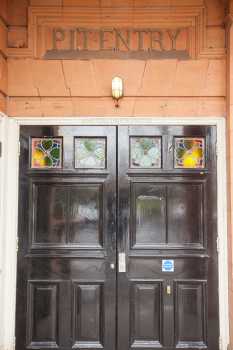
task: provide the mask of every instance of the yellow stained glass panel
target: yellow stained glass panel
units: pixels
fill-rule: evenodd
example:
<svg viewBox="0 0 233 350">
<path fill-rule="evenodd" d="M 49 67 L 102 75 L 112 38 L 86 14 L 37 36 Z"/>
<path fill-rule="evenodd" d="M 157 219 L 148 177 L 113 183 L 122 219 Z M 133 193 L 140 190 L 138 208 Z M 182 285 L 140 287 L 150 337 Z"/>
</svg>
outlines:
<svg viewBox="0 0 233 350">
<path fill-rule="evenodd" d="M 175 168 L 187 168 L 191 169 L 204 168 L 205 166 L 205 139 L 203 138 L 196 138 L 185 137 L 181 138 L 175 138 L 174 160 L 174 164 Z"/>
</svg>

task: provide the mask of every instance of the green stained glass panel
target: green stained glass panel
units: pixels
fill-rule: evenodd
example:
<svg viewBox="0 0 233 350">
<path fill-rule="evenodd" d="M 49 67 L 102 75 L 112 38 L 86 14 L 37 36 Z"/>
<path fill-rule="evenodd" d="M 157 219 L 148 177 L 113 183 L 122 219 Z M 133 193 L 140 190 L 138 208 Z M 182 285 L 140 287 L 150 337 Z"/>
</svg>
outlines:
<svg viewBox="0 0 233 350">
<path fill-rule="evenodd" d="M 131 137 L 130 140 L 130 164 L 131 168 L 161 168 L 161 138 L 159 137 Z"/>
<path fill-rule="evenodd" d="M 174 159 L 174 164 L 175 168 L 191 168 L 189 169 L 204 168 L 205 166 L 205 139 L 203 138 L 190 138 L 187 137 L 183 138 L 175 138 Z"/>
<path fill-rule="evenodd" d="M 78 138 L 79 137 L 75 138 L 75 168 L 88 169 L 102 169 L 106 168 L 106 139 L 104 138 L 93 138 L 95 137 L 89 138 L 82 137 Z"/>
<path fill-rule="evenodd" d="M 62 164 L 62 138 L 32 138 L 31 141 L 31 168 L 40 169 L 61 168 Z"/>
</svg>

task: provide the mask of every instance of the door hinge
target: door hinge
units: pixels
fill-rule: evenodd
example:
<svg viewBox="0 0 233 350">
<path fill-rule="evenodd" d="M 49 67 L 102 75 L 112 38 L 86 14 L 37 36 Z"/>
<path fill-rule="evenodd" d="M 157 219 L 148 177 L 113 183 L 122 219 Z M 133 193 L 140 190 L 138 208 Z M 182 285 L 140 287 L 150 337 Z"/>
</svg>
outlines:
<svg viewBox="0 0 233 350">
<path fill-rule="evenodd" d="M 222 350 L 223 346 L 222 345 L 222 339 L 223 338 L 219 337 L 219 350 Z"/>
<path fill-rule="evenodd" d="M 21 145 L 19 140 L 18 145 L 18 154 L 20 157 L 21 149 Z"/>
<path fill-rule="evenodd" d="M 220 244 L 219 235 L 216 240 L 217 250 L 218 254 L 220 251 Z"/>
<path fill-rule="evenodd" d="M 215 153 L 216 151 L 216 157 L 218 157 L 218 143 L 216 141 Z"/>
<path fill-rule="evenodd" d="M 18 246 L 19 240 L 17 236 L 16 241 L 16 252 L 18 252 Z"/>
<path fill-rule="evenodd" d="M 0 159 L 2 156 L 2 142 L 0 142 Z"/>
</svg>

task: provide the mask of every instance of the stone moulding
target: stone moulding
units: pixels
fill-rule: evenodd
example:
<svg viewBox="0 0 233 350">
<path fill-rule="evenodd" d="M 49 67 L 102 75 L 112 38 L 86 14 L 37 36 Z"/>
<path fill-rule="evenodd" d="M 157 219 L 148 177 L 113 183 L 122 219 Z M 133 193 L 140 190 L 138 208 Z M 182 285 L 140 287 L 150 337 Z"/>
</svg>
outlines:
<svg viewBox="0 0 233 350">
<path fill-rule="evenodd" d="M 93 28 L 111 27 L 124 28 L 129 27 L 136 28 L 150 28 L 161 29 L 168 28 L 172 29 L 183 28 L 187 28 L 188 35 L 187 46 L 188 54 L 191 59 L 210 58 L 221 58 L 225 57 L 225 48 L 207 48 L 206 35 L 206 8 L 203 1 L 198 6 L 190 5 L 182 6 L 178 5 L 153 7 L 117 8 L 109 8 L 59 7 L 29 7 L 28 36 L 28 48 L 8 48 L 7 53 L 8 57 L 20 57 L 43 58 L 50 44 L 48 32 L 56 28 L 70 28 L 74 27 Z"/>
</svg>

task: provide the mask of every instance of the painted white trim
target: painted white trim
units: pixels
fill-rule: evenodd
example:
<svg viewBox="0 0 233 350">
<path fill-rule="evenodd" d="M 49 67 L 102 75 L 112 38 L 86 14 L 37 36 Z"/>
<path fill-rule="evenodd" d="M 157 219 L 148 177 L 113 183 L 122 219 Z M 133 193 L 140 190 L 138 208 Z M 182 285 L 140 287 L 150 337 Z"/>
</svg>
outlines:
<svg viewBox="0 0 233 350">
<path fill-rule="evenodd" d="M 4 148 L 7 152 L 7 159 L 4 160 L 5 177 L 4 191 L 3 195 L 5 204 L 3 210 L 4 222 L 1 228 L 4 234 L 3 279 L 3 301 L 0 307 L 0 315 L 3 315 L 2 334 L 0 332 L 0 344 L 3 350 L 12 350 L 14 346 L 15 318 L 16 282 L 16 266 L 17 262 L 16 249 L 17 229 L 18 207 L 18 149 L 19 129 L 20 125 L 123 125 L 216 125 L 217 129 L 217 145 L 218 151 L 217 170 L 218 200 L 217 204 L 218 208 L 219 261 L 219 305 L 221 350 L 226 350 L 229 342 L 229 316 L 228 287 L 227 225 L 227 200 L 226 195 L 227 191 L 226 162 L 226 124 L 224 118 L 212 118 L 208 117 L 192 118 L 179 118 L 178 116 L 170 118 L 135 118 L 129 117 L 113 118 L 95 118 L 91 117 L 81 118 L 77 117 L 71 118 L 21 118 L 17 119 L 13 118 L 6 118 L 3 133 L 5 135 Z"/>
<path fill-rule="evenodd" d="M 227 181 L 226 158 L 226 123 L 224 119 L 221 119 L 217 125 L 217 198 L 218 220 L 219 253 L 218 259 L 219 261 L 218 265 L 219 273 L 219 306 L 220 328 L 220 344 L 221 350 L 227 349 L 229 342 L 229 307 L 228 284 L 228 242 L 227 219 Z"/>
<path fill-rule="evenodd" d="M 3 213 L 4 205 L 3 199 L 4 197 L 3 193 L 4 189 L 4 172 L 5 158 L 4 149 L 2 149 L 2 156 L 0 159 L 0 234 L 0 286 L 0 310 L 2 310 L 3 304 L 3 277 L 2 273 L 3 267 L 3 224 L 4 217 Z M 5 128 L 5 119 L 6 117 L 0 113 L 0 141 L 2 145 L 5 144 L 4 130 Z M 1 326 L 0 328 L 0 349 L 1 349 L 3 338 L 3 330 Z M 0 312 L 0 324 L 3 324 L 3 314 L 4 313 Z"/>
<path fill-rule="evenodd" d="M 179 116 L 175 117 L 164 117 L 160 118 L 156 117 L 108 117 L 80 117 L 58 118 L 54 117 L 40 118 L 19 118 L 15 119 L 19 125 L 216 125 L 226 119 L 219 117 L 206 117 L 204 116 L 196 118 L 190 117 L 181 118 Z"/>
<path fill-rule="evenodd" d="M 14 349 L 15 337 L 15 311 L 16 289 L 16 272 L 17 260 L 16 247 L 18 208 L 18 150 L 19 126 L 17 122 L 12 119 L 5 117 L 4 121 L 3 138 L 4 136 L 3 153 L 4 162 L 3 173 L 4 180 L 3 187 L 3 210 L 2 215 L 3 221 L 1 227 L 1 231 L 3 236 L 2 255 L 2 291 L 3 295 L 0 313 L 2 316 L 2 322 L 1 326 L 2 330 L 2 337 L 1 341 L 3 350 L 10 350 Z"/>
</svg>

